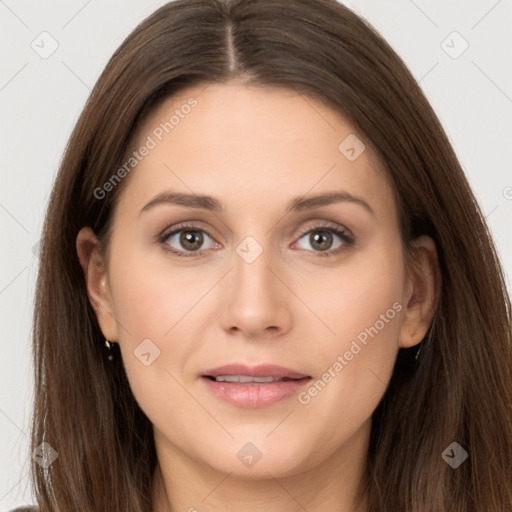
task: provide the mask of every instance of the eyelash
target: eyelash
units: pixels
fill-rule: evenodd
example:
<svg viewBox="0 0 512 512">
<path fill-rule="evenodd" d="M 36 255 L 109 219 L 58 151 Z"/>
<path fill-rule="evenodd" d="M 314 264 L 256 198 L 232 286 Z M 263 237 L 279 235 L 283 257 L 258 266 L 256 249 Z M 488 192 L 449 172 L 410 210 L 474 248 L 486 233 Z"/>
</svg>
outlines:
<svg viewBox="0 0 512 512">
<path fill-rule="evenodd" d="M 300 233 L 299 240 L 309 233 L 317 231 L 326 231 L 336 235 L 344 242 L 339 247 L 333 250 L 323 251 L 307 251 L 313 252 L 322 257 L 332 257 L 336 256 L 347 247 L 354 243 L 354 238 L 347 230 L 336 228 L 330 225 L 324 224 L 312 225 L 308 226 Z M 192 257 L 201 255 L 208 250 L 190 251 L 178 251 L 169 247 L 166 241 L 171 236 L 182 231 L 190 230 L 202 232 L 206 234 L 214 241 L 214 238 L 207 229 L 200 228 L 190 223 L 184 223 L 179 225 L 171 231 L 166 230 L 155 237 L 157 242 L 161 244 L 164 251 L 180 257 Z"/>
</svg>

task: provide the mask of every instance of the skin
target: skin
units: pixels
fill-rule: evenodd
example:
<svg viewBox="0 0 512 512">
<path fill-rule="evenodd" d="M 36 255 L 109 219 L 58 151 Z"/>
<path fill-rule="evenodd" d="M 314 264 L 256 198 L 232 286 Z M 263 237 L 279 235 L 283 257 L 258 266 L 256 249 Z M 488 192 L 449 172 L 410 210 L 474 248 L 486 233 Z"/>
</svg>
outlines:
<svg viewBox="0 0 512 512">
<path fill-rule="evenodd" d="M 167 496 L 175 510 L 220 511 L 354 511 L 352 504 L 366 458 L 372 414 L 386 390 L 399 348 L 419 344 L 430 326 L 439 294 L 439 271 L 435 245 L 429 237 L 420 237 L 407 267 L 392 190 L 369 145 L 355 161 L 349 161 L 337 148 L 350 133 L 365 140 L 345 119 L 321 102 L 285 89 L 251 87 L 235 82 L 191 88 L 167 100 L 140 126 L 136 147 L 192 95 L 199 104 L 134 168 L 116 206 L 109 254 L 101 256 L 94 233 L 86 226 L 77 236 L 77 251 L 85 276 L 90 299 L 105 338 L 118 342 L 133 394 L 153 425 L 159 464 L 154 476 L 154 511 L 168 511 Z M 396 303 L 402 308 L 346 365 L 307 405 L 294 395 L 263 409 L 241 409 L 213 397 L 199 377 L 203 371 L 231 362 L 279 364 L 318 380 L 364 329 L 374 325 Z M 140 212 L 157 194 L 168 190 L 214 196 L 224 205 L 224 212 L 213 212 L 168 203 Z M 159 243 L 153 237 L 183 221 L 192 221 L 196 229 L 205 229 L 202 254 L 184 258 L 163 251 L 164 246 L 190 253 L 190 246 L 180 244 L 179 234 Z M 374 214 L 355 202 L 345 201 L 298 212 L 285 212 L 291 199 L 342 190 L 367 201 Z M 334 234 L 319 246 L 342 251 L 326 258 L 307 232 L 324 224 L 351 232 L 355 243 L 348 244 Z M 147 367 L 133 353 L 142 340 L 150 338 L 161 354 Z M 249 264 L 235 250 L 250 235 L 264 251 Z M 236 454 L 249 441 L 263 454 L 255 465 L 246 468 Z"/>
</svg>

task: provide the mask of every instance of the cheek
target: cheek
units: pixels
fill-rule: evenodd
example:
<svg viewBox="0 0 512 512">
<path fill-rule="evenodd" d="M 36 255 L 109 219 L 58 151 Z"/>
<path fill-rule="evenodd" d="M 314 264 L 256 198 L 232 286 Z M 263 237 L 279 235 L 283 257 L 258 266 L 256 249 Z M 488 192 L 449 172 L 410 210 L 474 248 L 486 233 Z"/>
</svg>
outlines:
<svg viewBox="0 0 512 512">
<path fill-rule="evenodd" d="M 117 262 L 110 272 L 110 283 L 112 291 L 115 317 L 118 324 L 119 342 L 126 372 L 135 396 L 144 409 L 161 406 L 166 400 L 165 391 L 177 386 L 171 377 L 176 373 L 174 368 L 181 368 L 188 358 L 193 348 L 189 341 L 191 325 L 187 313 L 198 301 L 204 292 L 201 287 L 195 289 L 184 281 L 184 274 L 177 268 L 169 273 L 169 264 L 164 269 L 153 263 L 148 256 L 134 250 L 129 253 L 123 252 L 123 244 L 119 239 L 112 253 L 112 260 Z M 166 261 L 161 256 L 159 261 Z"/>
<path fill-rule="evenodd" d="M 397 339 L 400 326 L 400 312 L 405 308 L 402 304 L 405 274 L 400 241 L 372 245 L 378 249 L 362 251 L 340 267 L 324 274 L 322 286 L 318 276 L 312 276 L 307 289 L 315 291 L 308 297 L 315 309 L 331 332 L 326 329 L 324 334 L 325 346 L 329 352 L 333 350 L 349 349 L 352 340 L 357 339 L 364 344 L 365 338 L 374 339 L 378 336 L 382 343 L 374 343 L 372 348 L 379 352 L 388 350 Z M 374 336 L 368 334 L 368 329 Z"/>
<path fill-rule="evenodd" d="M 200 297 L 201 289 L 190 286 L 190 272 L 184 272 L 176 265 L 166 259 L 164 254 L 152 248 L 135 248 L 128 254 L 123 251 L 123 240 L 119 239 L 116 247 L 117 251 L 112 251 L 112 261 L 118 261 L 111 271 L 111 285 L 116 318 L 122 325 L 120 332 L 121 341 L 139 342 L 146 337 L 156 341 L 164 338 L 186 312 L 188 304 L 193 305 Z"/>
<path fill-rule="evenodd" d="M 400 244 L 398 239 L 396 244 L 381 245 L 381 250 L 364 252 L 354 263 L 332 273 L 325 281 L 325 289 L 330 291 L 322 296 L 318 294 L 309 297 L 322 319 L 332 332 L 319 326 L 316 330 L 322 333 L 321 342 L 314 344 L 316 379 L 299 398 L 310 416 L 320 418 L 319 427 L 334 439 L 350 436 L 354 429 L 370 417 L 386 390 L 396 359 L 402 312 L 406 309 L 402 301 L 405 274 Z M 318 291 L 318 279 L 315 286 Z"/>
</svg>

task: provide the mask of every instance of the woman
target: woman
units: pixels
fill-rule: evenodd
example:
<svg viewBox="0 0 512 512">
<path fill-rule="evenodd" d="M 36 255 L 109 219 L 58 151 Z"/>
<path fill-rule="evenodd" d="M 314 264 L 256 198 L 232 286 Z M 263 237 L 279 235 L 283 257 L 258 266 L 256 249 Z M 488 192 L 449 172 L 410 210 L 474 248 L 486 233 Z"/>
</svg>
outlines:
<svg viewBox="0 0 512 512">
<path fill-rule="evenodd" d="M 512 460 L 510 307 L 498 258 L 481 212 L 438 119 L 403 62 L 373 29 L 344 6 L 329 0 L 226 1 L 179 0 L 162 7 L 139 26 L 117 50 L 98 81 L 72 135 L 50 201 L 44 229 L 34 325 L 36 391 L 32 435 L 32 474 L 39 510 L 124 511 L 215 510 L 464 511 L 512 511 Z"/>
</svg>

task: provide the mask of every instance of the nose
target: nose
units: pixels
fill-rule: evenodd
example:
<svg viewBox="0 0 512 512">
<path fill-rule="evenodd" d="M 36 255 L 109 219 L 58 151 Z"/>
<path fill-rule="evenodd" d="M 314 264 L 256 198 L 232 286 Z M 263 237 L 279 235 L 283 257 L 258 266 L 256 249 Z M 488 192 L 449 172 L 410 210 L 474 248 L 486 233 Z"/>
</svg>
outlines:
<svg viewBox="0 0 512 512">
<path fill-rule="evenodd" d="M 260 339 L 281 336 L 291 328 L 291 309 L 293 294 L 285 284 L 287 280 L 282 269 L 280 270 L 270 251 L 265 249 L 254 261 L 247 259 L 235 252 L 233 256 L 233 269 L 229 274 L 223 293 L 222 301 L 221 322 L 223 328 L 232 334 L 238 333 L 244 337 L 254 339 Z"/>
</svg>

